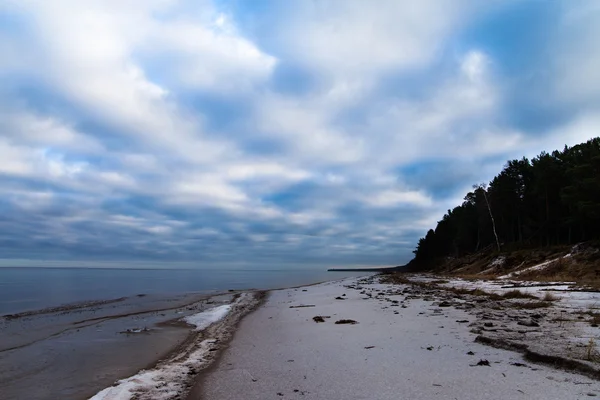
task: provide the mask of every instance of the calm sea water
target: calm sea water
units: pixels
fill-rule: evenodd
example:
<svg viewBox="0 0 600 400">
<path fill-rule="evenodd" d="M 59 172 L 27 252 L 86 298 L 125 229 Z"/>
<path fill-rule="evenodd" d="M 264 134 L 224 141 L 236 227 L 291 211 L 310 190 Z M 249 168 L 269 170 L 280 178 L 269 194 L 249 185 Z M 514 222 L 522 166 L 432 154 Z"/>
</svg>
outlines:
<svg viewBox="0 0 600 400">
<path fill-rule="evenodd" d="M 345 277 L 367 275 L 363 272 L 329 272 L 321 270 L 292 269 L 280 270 L 246 270 L 169 269 L 106 269 L 84 268 L 0 268 L 0 315 L 33 310 L 89 300 L 100 300 L 131 296 L 138 294 L 163 294 L 167 295 L 197 292 L 222 291 L 232 289 L 269 289 L 309 284 L 327 280 L 333 280 Z"/>
</svg>

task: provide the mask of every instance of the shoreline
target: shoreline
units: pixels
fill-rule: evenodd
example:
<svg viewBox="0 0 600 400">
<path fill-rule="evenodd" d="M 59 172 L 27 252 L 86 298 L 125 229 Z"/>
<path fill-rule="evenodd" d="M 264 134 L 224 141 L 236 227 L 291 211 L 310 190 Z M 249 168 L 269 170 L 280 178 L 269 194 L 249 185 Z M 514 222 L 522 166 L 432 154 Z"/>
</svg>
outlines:
<svg viewBox="0 0 600 400">
<path fill-rule="evenodd" d="M 196 325 L 196 329 L 190 332 L 186 341 L 172 350 L 168 356 L 156 362 L 153 367 L 141 370 L 136 374 L 126 378 L 118 380 L 115 384 L 100 391 L 90 398 L 90 400 L 134 399 L 168 399 L 185 397 L 192 389 L 196 382 L 196 376 L 213 363 L 223 349 L 229 343 L 241 319 L 262 305 L 265 297 L 265 291 L 240 292 L 230 303 L 212 308 L 183 319 L 189 324 Z"/>
<path fill-rule="evenodd" d="M 162 360 L 171 357 L 194 337 L 193 326 L 179 322 L 184 317 L 230 301 L 236 294 L 220 293 L 164 297 L 156 296 L 135 297 L 125 301 L 94 303 L 94 307 L 65 309 L 47 313 L 30 312 L 17 318 L 0 318 L 0 331 L 3 337 L 0 353 L 0 391 L 5 399 L 21 399 L 88 398 L 119 379 L 136 374 L 141 370 L 152 368 Z M 33 376 L 38 384 L 34 388 L 27 383 Z"/>
<path fill-rule="evenodd" d="M 191 400 L 264 399 L 298 398 L 307 399 L 392 399 L 403 398 L 520 399 L 524 397 L 538 399 L 586 398 L 600 394 L 598 381 L 581 374 L 550 367 L 541 360 L 526 359 L 521 353 L 492 347 L 476 340 L 479 335 L 471 331 L 485 324 L 475 309 L 449 303 L 453 292 L 425 290 L 417 285 L 380 283 L 381 276 L 324 282 L 316 285 L 270 291 L 264 305 L 245 317 L 228 345 L 216 361 L 199 375 L 196 384 L 187 398 Z M 520 327 L 531 335 L 536 335 L 537 327 Z M 463 299 L 458 303 L 481 305 L 473 299 Z M 502 326 L 502 322 L 485 322 L 490 326 Z M 335 324 L 345 319 L 357 322 Z"/>
<path fill-rule="evenodd" d="M 129 398 L 119 389 L 112 391 L 110 390 L 122 386 L 126 391 L 131 389 L 135 393 L 136 399 L 150 399 L 167 398 L 171 395 L 186 398 L 192 398 L 198 392 L 202 378 L 218 362 L 229 344 L 234 338 L 243 319 L 262 307 L 270 294 L 277 291 L 307 288 L 329 283 L 339 283 L 348 278 L 334 279 L 308 284 L 263 290 L 252 289 L 236 291 L 229 290 L 226 294 L 235 296 L 229 304 L 235 306 L 239 299 L 244 296 L 253 298 L 246 304 L 242 304 L 242 310 L 233 310 L 225 315 L 222 321 L 217 321 L 199 332 L 190 330 L 185 341 L 172 348 L 165 356 L 152 362 L 135 374 L 117 380 L 114 385 L 105 388 L 92 396 L 89 400 L 100 400 L 116 398 Z M 138 381 L 140 375 L 147 375 L 156 369 L 168 368 L 187 354 L 188 356 L 207 342 L 209 346 L 208 351 L 195 352 L 186 362 L 187 373 L 195 378 L 181 380 L 177 389 L 162 393 L 158 391 L 148 391 L 144 389 L 132 389 L 123 384 L 133 380 Z M 174 324 L 189 328 L 189 325 L 180 318 L 164 322 L 170 325 Z M 156 382 L 156 377 L 152 377 L 152 382 Z M 195 362 L 194 366 L 190 366 L 191 362 Z M 210 308 L 205 311 L 211 312 Z"/>
<path fill-rule="evenodd" d="M 303 339 L 317 340 L 313 345 L 325 354 L 329 347 L 344 344 L 353 345 L 344 334 L 362 328 L 365 319 L 374 319 L 371 324 L 376 333 L 378 324 L 385 324 L 384 331 L 398 322 L 421 323 L 426 320 L 415 321 L 412 315 L 438 318 L 449 312 L 463 313 L 455 317 L 458 324 L 451 331 L 468 347 L 478 345 L 487 349 L 484 354 L 493 354 L 494 346 L 513 362 L 503 374 L 507 374 L 515 366 L 528 365 L 530 372 L 546 369 L 559 374 L 557 379 L 583 379 L 584 375 L 575 375 L 544 366 L 556 362 L 528 356 L 519 345 L 508 345 L 497 338 L 491 341 L 486 339 L 497 329 L 485 328 L 477 311 L 478 299 L 471 299 L 475 309 L 463 308 L 463 300 L 452 302 L 452 292 L 446 288 L 433 288 L 428 285 L 442 282 L 439 276 L 418 275 L 410 284 L 396 283 L 381 283 L 387 275 L 377 275 L 329 280 L 315 283 L 268 290 L 229 291 L 192 299 L 163 309 L 172 310 L 172 314 L 163 316 L 161 321 L 155 321 L 150 336 L 141 330 L 136 333 L 119 332 L 122 339 L 146 340 L 139 349 L 154 350 L 158 340 L 166 331 L 179 337 L 143 365 L 127 363 L 119 375 L 103 386 L 84 396 L 63 396 L 63 398 L 89 398 L 95 400 L 131 398 L 127 391 L 131 389 L 139 399 L 186 398 L 190 400 L 235 399 L 241 392 L 232 397 L 222 393 L 210 392 L 216 387 L 230 386 L 230 381 L 240 381 L 244 383 L 243 391 L 255 386 L 256 380 L 268 380 L 273 378 L 257 377 L 257 373 L 248 371 L 260 370 L 264 362 L 261 358 L 270 358 L 262 354 L 256 355 L 257 360 L 249 360 L 238 348 L 241 342 L 246 341 L 250 331 L 255 328 L 255 336 L 252 342 L 253 349 L 260 348 L 267 354 L 271 351 L 270 342 L 279 342 L 285 349 L 292 348 L 297 344 L 291 338 L 296 328 L 301 331 L 318 327 L 327 333 L 326 325 L 331 329 L 339 329 L 338 343 L 319 343 L 317 337 L 308 336 Z M 86 319 L 79 315 L 81 310 L 74 308 L 78 321 L 89 322 L 88 328 L 99 327 L 105 324 L 158 312 L 156 309 Z M 204 315 L 228 304 L 235 309 L 199 330 L 194 330 L 192 326 L 184 321 L 185 315 Z M 367 350 L 377 348 L 387 341 L 380 337 L 373 337 L 373 331 L 367 331 L 352 340 L 373 342 L 363 347 Z M 248 363 L 242 374 L 225 379 L 221 375 L 230 373 L 240 359 Z M 421 331 L 421 335 L 442 335 L 444 326 L 431 326 Z M 341 315 L 357 320 L 358 324 L 349 326 L 332 324 Z M 293 391 L 289 394 L 303 393 L 304 397 L 322 398 L 322 392 L 305 390 L 297 388 L 298 392 Z M 320 370 L 324 368 L 317 360 L 306 360 L 305 368 Z M 438 350 L 449 346 L 450 337 L 438 339 Z M 380 360 L 376 362 L 365 376 L 379 370 L 385 363 Z M 99 307 L 124 307 L 124 303 L 109 301 Z M 147 387 L 159 385 L 169 389 L 162 392 L 148 391 Z M 26 320 L 49 317 L 35 313 L 18 319 Z M 326 314 L 325 325 L 312 320 L 313 316 Z M 273 332 L 284 332 L 285 338 L 275 337 L 269 324 L 279 324 Z M 368 313 L 359 310 L 361 305 L 377 302 L 376 306 L 371 305 Z M 346 357 L 336 353 L 330 357 L 344 364 Z M 544 286 L 528 285 L 527 290 L 546 290 Z M 248 399 L 272 398 L 263 392 Z M 139 381 L 146 386 L 140 389 L 130 385 L 134 381 Z M 0 374 L 2 370 L 3 355 L 10 350 L 0 351 Z M 512 289 L 498 284 L 499 291 Z M 560 290 L 560 286 L 549 284 L 545 286 Z M 331 364 L 323 373 L 331 375 Z M 267 364 L 277 364 L 279 360 L 271 359 Z M 330 392 L 328 399 L 336 399 L 335 394 Z M 448 299 L 452 307 L 442 305 Z M 358 311 L 360 318 L 349 315 Z M 238 308 L 240 298 L 247 298 Z M 283 380 L 299 383 L 290 377 Z M 271 383 L 275 388 L 280 382 L 276 381 Z M 335 379 L 348 380 L 341 375 Z M 453 283 L 440 283 L 450 287 Z M 354 296 L 350 293 L 357 291 L 361 292 Z M 266 311 L 272 314 L 265 319 Z M 76 322 L 72 330 L 80 326 Z M 265 387 L 264 391 L 269 391 L 271 387 Z M 399 338 L 405 345 L 406 339 Z M 0 389 L 4 391 L 1 380 Z M 424 346 L 428 352 L 430 346 Z M 330 311 L 321 312 L 323 308 Z M 121 388 L 115 392 L 120 383 Z M 257 329 L 258 320 L 261 326 Z M 283 364 L 289 368 L 291 364 Z M 411 339 L 418 341 L 419 337 Z"/>
<path fill-rule="evenodd" d="M 196 341 L 199 335 L 189 324 L 182 322 L 182 318 L 188 315 L 208 310 L 215 306 L 232 302 L 235 298 L 248 293 L 262 293 L 267 291 L 255 289 L 225 289 L 217 291 L 168 295 L 145 294 L 109 299 L 80 301 L 49 307 L 29 310 L 0 316 L 0 334 L 4 338 L 0 344 L 0 390 L 7 399 L 19 399 L 25 397 L 37 400 L 48 400 L 59 397 L 87 399 L 118 381 L 155 368 L 166 360 L 176 358 Z M 268 290 L 282 290 L 321 284 L 329 279 L 308 284 L 273 288 Z M 28 378 L 34 376 L 43 389 L 33 389 L 26 382 Z M 79 363 L 85 368 L 75 368 Z M 341 277 L 331 276 L 337 280 Z"/>
</svg>

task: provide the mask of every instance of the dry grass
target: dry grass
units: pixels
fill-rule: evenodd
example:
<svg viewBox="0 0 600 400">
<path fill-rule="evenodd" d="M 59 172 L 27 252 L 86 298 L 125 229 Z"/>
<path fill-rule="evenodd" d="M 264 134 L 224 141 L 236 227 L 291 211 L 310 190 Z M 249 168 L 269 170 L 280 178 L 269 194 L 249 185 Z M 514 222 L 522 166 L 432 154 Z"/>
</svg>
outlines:
<svg viewBox="0 0 600 400">
<path fill-rule="evenodd" d="M 559 300 L 559 297 L 553 294 L 548 291 L 547 290 L 544 294 L 544 295 L 542 298 L 543 301 L 551 302 Z"/>
<path fill-rule="evenodd" d="M 572 278 L 573 271 L 571 267 L 571 259 L 560 258 L 541 269 L 523 272 L 514 278 L 525 280 L 540 280 L 546 278 L 551 278 L 557 281 L 563 281 Z"/>
<path fill-rule="evenodd" d="M 399 273 L 394 273 L 390 274 L 382 275 L 381 280 L 382 283 L 397 284 L 412 284 L 413 282 L 408 279 L 405 274 Z"/>
<path fill-rule="evenodd" d="M 515 289 L 507 292 L 500 296 L 504 299 L 514 299 L 521 298 L 538 299 L 536 296 L 529 293 L 523 292 L 519 290 Z"/>
<path fill-rule="evenodd" d="M 485 296 L 493 300 L 501 300 L 503 296 L 493 293 L 487 292 L 483 290 L 478 288 L 474 289 L 461 288 L 457 287 L 446 287 L 442 289 L 449 291 L 458 295 L 468 295 L 481 297 Z"/>
<path fill-rule="evenodd" d="M 593 302 L 595 303 L 589 304 L 587 306 L 588 310 L 596 310 L 600 309 L 600 308 L 597 302 Z M 589 311 L 592 312 L 594 311 Z"/>
<path fill-rule="evenodd" d="M 597 353 L 595 340 L 592 338 L 590 338 L 587 346 L 586 347 L 586 360 L 591 361 L 595 361 L 596 357 L 596 353 Z"/>
<path fill-rule="evenodd" d="M 589 279 L 585 279 L 585 280 L 581 279 L 577 281 L 577 285 L 584 286 L 593 290 L 600 290 L 600 279 L 594 275 L 594 277 Z M 600 265 L 596 267 L 600 270 Z"/>
<path fill-rule="evenodd" d="M 449 281 L 448 280 L 438 279 L 440 280 L 436 280 L 429 282 L 433 285 L 436 285 L 449 283 Z"/>
<path fill-rule="evenodd" d="M 549 259 L 560 257 L 560 258 L 543 269 L 535 271 L 531 271 L 520 274 L 516 279 L 523 280 L 533 280 L 545 282 L 551 281 L 558 282 L 575 281 L 577 285 L 595 289 L 600 289 L 600 251 L 597 250 L 598 243 L 587 244 L 588 249 L 567 258 L 561 257 L 563 254 L 553 254 Z"/>
<path fill-rule="evenodd" d="M 383 275 L 381 279 L 381 283 L 394 284 L 398 284 L 418 286 L 419 287 L 433 289 L 437 288 L 437 285 L 441 283 L 447 283 L 447 281 L 441 280 L 437 280 L 429 282 L 415 281 L 409 279 L 406 274 L 402 273 L 395 273 L 391 274 Z"/>
<path fill-rule="evenodd" d="M 457 278 L 468 281 L 494 280 L 497 279 L 498 275 L 496 274 L 484 274 L 486 275 L 478 274 L 470 274 L 462 273 L 460 274 L 451 274 L 452 278 Z"/>
<path fill-rule="evenodd" d="M 596 327 L 600 326 L 600 313 L 590 313 L 591 319 L 588 321 L 592 327 Z"/>
</svg>

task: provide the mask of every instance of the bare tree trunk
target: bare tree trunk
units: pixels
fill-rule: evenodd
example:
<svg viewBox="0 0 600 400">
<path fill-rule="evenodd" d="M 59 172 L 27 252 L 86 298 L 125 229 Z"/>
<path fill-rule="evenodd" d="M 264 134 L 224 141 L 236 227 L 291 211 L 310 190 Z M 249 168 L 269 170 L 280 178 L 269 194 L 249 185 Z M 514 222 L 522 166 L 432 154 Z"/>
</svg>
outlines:
<svg viewBox="0 0 600 400">
<path fill-rule="evenodd" d="M 492 223 L 494 236 L 495 236 L 496 243 L 498 252 L 500 252 L 500 245 L 499 240 L 496 229 L 495 221 L 492 212 L 490 204 L 487 197 L 486 189 L 486 185 L 485 184 L 481 184 L 479 185 L 475 185 L 475 188 L 478 188 L 482 190 L 490 216 Z"/>
<path fill-rule="evenodd" d="M 545 195 L 546 221 L 546 246 L 549 247 L 550 245 L 550 212 L 549 203 L 548 188 L 546 187 Z"/>
<path fill-rule="evenodd" d="M 500 246 L 499 239 L 497 234 L 495 222 L 491 209 L 485 190 L 483 192 L 491 219 L 493 228 L 493 232 L 495 237 L 498 252 L 500 252 Z"/>
</svg>

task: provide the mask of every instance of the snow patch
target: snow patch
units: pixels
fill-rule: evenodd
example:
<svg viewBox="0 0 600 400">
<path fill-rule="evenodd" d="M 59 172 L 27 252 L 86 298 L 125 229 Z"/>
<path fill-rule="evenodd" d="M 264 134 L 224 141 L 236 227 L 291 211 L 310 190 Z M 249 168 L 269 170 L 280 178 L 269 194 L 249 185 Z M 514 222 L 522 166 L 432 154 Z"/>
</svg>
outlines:
<svg viewBox="0 0 600 400">
<path fill-rule="evenodd" d="M 506 258 L 505 256 L 500 256 L 491 261 L 490 265 L 489 263 L 489 267 L 493 267 L 502 266 L 505 264 Z"/>
<path fill-rule="evenodd" d="M 184 383 L 184 377 L 188 377 L 195 369 L 206 362 L 204 358 L 205 354 L 209 351 L 211 344 L 215 342 L 214 338 L 201 342 L 199 348 L 191 353 L 183 360 L 159 366 L 151 370 L 143 370 L 131 377 L 117 381 L 117 385 L 104 389 L 88 400 L 117 400 L 146 399 L 161 400 L 172 399 L 179 395 L 182 391 Z"/>
<path fill-rule="evenodd" d="M 478 273 L 480 275 L 484 275 L 493 271 L 498 267 L 502 267 L 505 264 L 506 258 L 505 256 L 500 256 L 492 260 L 488 266 L 488 268 Z"/>
<path fill-rule="evenodd" d="M 519 275 L 526 272 L 543 270 L 553 263 L 564 257 L 557 257 L 559 258 L 552 259 L 530 267 L 524 269 L 519 271 L 515 271 L 505 275 L 498 277 L 498 279 L 509 279 L 511 278 Z"/>
<path fill-rule="evenodd" d="M 212 324 L 224 318 L 229 312 L 231 308 L 230 304 L 219 306 L 203 312 L 182 318 L 185 322 L 196 327 L 195 330 L 199 331 L 205 329 Z"/>
</svg>

